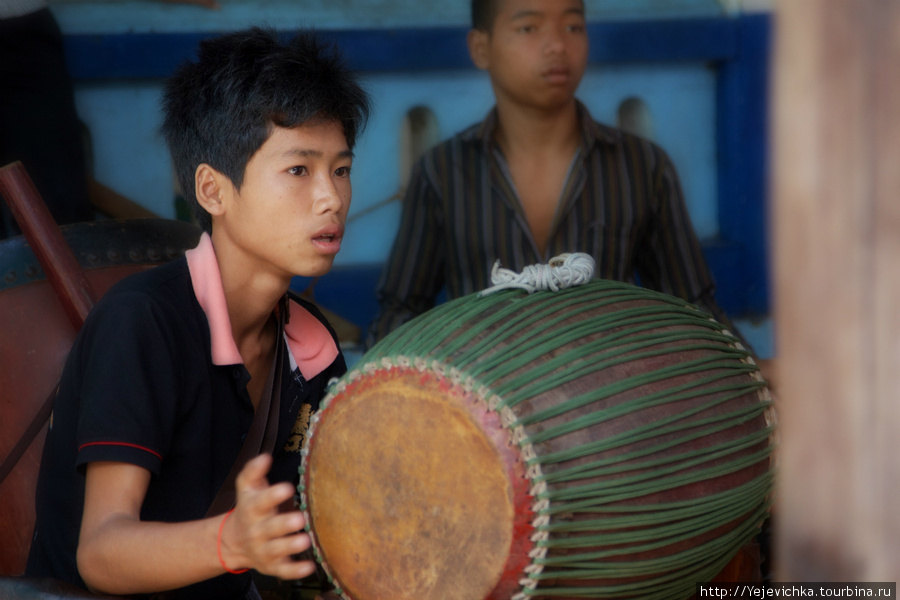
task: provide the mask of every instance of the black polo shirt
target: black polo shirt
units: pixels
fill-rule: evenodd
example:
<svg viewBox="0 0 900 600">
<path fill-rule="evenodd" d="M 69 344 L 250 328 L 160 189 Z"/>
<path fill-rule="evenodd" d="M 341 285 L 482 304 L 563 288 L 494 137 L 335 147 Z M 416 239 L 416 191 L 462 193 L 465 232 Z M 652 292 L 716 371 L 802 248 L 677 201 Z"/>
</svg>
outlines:
<svg viewBox="0 0 900 600">
<path fill-rule="evenodd" d="M 63 372 L 44 451 L 37 491 L 37 524 L 26 573 L 31 576 L 51 576 L 84 587 L 76 565 L 76 552 L 84 500 L 85 464 L 95 461 L 127 462 L 147 469 L 153 474 L 141 512 L 142 521 L 178 522 L 203 518 L 236 459 L 254 414 L 246 386 L 250 378 L 243 364 L 217 366 L 211 359 L 210 328 L 205 314 L 195 295 L 186 259 L 182 258 L 127 278 L 112 288 L 94 308 L 74 343 Z M 297 481 L 301 442 L 310 411 L 316 409 L 330 379 L 347 371 L 340 351 L 330 365 L 307 381 L 285 351 L 278 436 L 269 481 Z M 250 575 L 224 575 L 183 590 L 176 598 L 241 598 L 250 583 Z M 334 332 L 315 306 L 291 297 L 323 324 L 337 344 Z"/>
</svg>

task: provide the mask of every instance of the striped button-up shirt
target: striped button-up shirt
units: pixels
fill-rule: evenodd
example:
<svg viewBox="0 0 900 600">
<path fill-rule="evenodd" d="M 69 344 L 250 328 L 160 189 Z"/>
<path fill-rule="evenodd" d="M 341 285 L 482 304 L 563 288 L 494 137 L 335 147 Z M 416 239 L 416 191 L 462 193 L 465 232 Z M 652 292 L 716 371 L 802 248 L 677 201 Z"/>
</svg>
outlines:
<svg viewBox="0 0 900 600">
<path fill-rule="evenodd" d="M 518 272 L 528 265 L 546 263 L 556 255 L 572 252 L 590 253 L 596 262 L 595 277 L 640 284 L 697 303 L 728 323 L 713 299 L 714 286 L 687 212 L 676 170 L 665 152 L 652 142 L 593 121 L 583 105 L 578 104 L 582 141 L 573 159 L 558 201 L 545 252 L 541 254 L 529 227 L 507 163 L 493 136 L 496 123 L 495 109 L 484 120 L 431 149 L 415 164 L 405 196 L 399 230 L 376 292 L 381 310 L 369 329 L 369 344 L 403 323 L 433 307 L 442 288 L 449 300 L 490 287 L 491 269 L 498 258 L 502 267 Z"/>
</svg>

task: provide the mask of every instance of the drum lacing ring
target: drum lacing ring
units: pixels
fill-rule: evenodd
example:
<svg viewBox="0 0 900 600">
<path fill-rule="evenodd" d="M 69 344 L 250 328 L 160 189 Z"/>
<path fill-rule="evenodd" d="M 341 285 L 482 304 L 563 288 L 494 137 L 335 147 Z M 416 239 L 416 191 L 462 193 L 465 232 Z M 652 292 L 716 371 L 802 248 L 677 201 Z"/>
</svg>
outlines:
<svg viewBox="0 0 900 600">
<path fill-rule="evenodd" d="M 526 472 L 526 476 L 532 481 L 532 486 L 530 493 L 533 497 L 537 497 L 547 490 L 547 484 L 543 474 L 540 462 L 531 444 L 526 444 L 520 448 L 521 454 L 527 467 Z"/>
<path fill-rule="evenodd" d="M 380 367 L 375 363 L 370 362 L 364 365 L 361 369 L 368 375 L 373 375 Z"/>
<path fill-rule="evenodd" d="M 327 382 L 326 387 L 326 393 L 329 393 L 336 385 L 340 383 L 340 378 L 334 377 L 333 377 Z"/>
<path fill-rule="evenodd" d="M 478 381 L 464 373 L 464 372 L 455 367 L 450 367 L 449 370 L 451 374 L 451 378 L 454 383 L 455 384 L 463 388 L 464 391 L 471 394 L 478 385 L 480 391 L 478 392 L 487 391 L 486 386 L 481 385 Z"/>
<path fill-rule="evenodd" d="M 538 583 L 536 579 L 523 579 L 518 582 L 525 590 L 534 590 L 537 586 Z M 511 600 L 528 600 L 533 596 L 525 592 L 519 592 L 512 596 L 511 595 Z"/>
<path fill-rule="evenodd" d="M 537 587 L 538 583 L 537 579 L 532 577 L 520 579 L 518 583 L 526 590 L 533 590 Z M 529 573 L 529 575 L 536 575 L 540 574 L 543 570 L 540 570 L 536 573 Z M 526 598 L 529 596 L 525 593 L 521 593 L 521 598 Z M 528 573 L 528 566 L 524 570 Z"/>
<path fill-rule="evenodd" d="M 485 296 L 500 290 L 514 288 L 526 290 L 530 293 L 549 290 L 554 292 L 571 287 L 589 282 L 593 276 L 595 263 L 593 258 L 587 253 L 566 253 L 553 258 L 546 264 L 528 265 L 519 273 L 500 267 L 500 260 L 496 261 L 492 268 L 491 277 L 492 287 L 486 289 L 481 292 L 479 296 Z"/>
<path fill-rule="evenodd" d="M 516 429 L 521 429 L 518 425 L 518 419 L 513 411 L 508 406 L 502 405 L 500 411 L 501 421 L 504 427 L 505 427 L 514 431 L 513 440 L 518 444 L 528 437 L 522 432 L 521 436 L 517 436 Z"/>
<path fill-rule="evenodd" d="M 762 382 L 768 384 L 759 371 L 755 371 L 750 373 L 751 378 L 757 381 Z M 745 357 L 741 362 L 758 366 L 750 357 Z M 767 388 L 766 390 L 767 394 L 768 392 Z"/>
<path fill-rule="evenodd" d="M 547 550 L 547 546 L 540 546 L 532 549 L 528 554 L 529 558 L 536 560 L 546 558 Z M 537 541 L 542 541 L 548 537 L 546 535 L 538 536 L 536 535 L 532 537 L 532 541 L 539 542 Z M 538 568 L 534 569 L 540 573 L 543 569 L 543 563 L 531 565 Z"/>
<path fill-rule="evenodd" d="M 767 388 L 763 388 L 765 398 L 764 401 L 771 402 L 764 411 L 763 415 L 767 426 L 772 429 L 769 438 L 769 443 L 773 450 L 770 459 L 770 463 L 772 470 L 777 469 L 780 463 L 780 453 L 778 449 L 780 446 L 780 431 L 777 425 L 778 421 L 777 414 L 770 392 Z"/>
<path fill-rule="evenodd" d="M 308 430 L 307 439 L 312 435 L 315 423 L 319 422 L 319 413 L 326 409 L 337 396 L 343 393 L 347 386 L 355 377 L 352 376 L 346 381 L 342 379 L 328 391 L 320 402 L 320 406 L 310 417 L 309 432 Z M 354 371 L 351 375 L 355 374 L 357 376 L 361 373 Z"/>
<path fill-rule="evenodd" d="M 521 432 L 517 441 L 519 443 L 521 452 L 523 457 L 527 463 L 532 463 L 537 459 L 537 456 L 532 445 L 529 443 L 521 444 L 528 438 L 524 431 L 524 428 L 518 426 L 517 431 Z M 534 467 L 533 463 L 529 465 Z"/>
<path fill-rule="evenodd" d="M 322 567 L 327 577 L 329 583 L 335 584 L 335 589 L 332 591 L 342 598 L 346 598 L 342 589 L 337 585 L 328 565 L 320 551 L 314 531 L 307 524 L 306 531 L 310 537 L 311 545 L 310 545 L 316 560 Z M 308 514 L 307 516 L 307 523 L 309 523 Z"/>
<path fill-rule="evenodd" d="M 461 372 L 457 369 L 449 366 L 445 366 L 444 375 L 456 386 L 462 386 L 462 376 Z"/>
<path fill-rule="evenodd" d="M 544 497 L 534 502 L 532 509 L 537 515 L 532 523 L 536 530 L 549 524 L 551 516 L 547 514 L 550 508 L 550 501 Z M 544 489 L 541 491 L 546 492 L 546 484 L 542 484 Z M 533 536 L 537 536 L 542 532 L 536 532 Z M 536 498 L 538 494 L 531 494 Z M 546 531 L 542 533 L 546 538 Z"/>
<path fill-rule="evenodd" d="M 317 563 L 321 565 L 327 577 L 329 583 L 335 584 L 335 580 L 321 552 L 314 532 L 312 528 L 311 516 L 309 512 L 308 497 L 304 480 L 306 472 L 307 459 L 309 455 L 309 447 L 316 431 L 316 426 L 320 420 L 320 414 L 330 403 L 332 399 L 346 387 L 346 383 L 342 380 L 336 387 L 335 391 L 328 394 L 323 400 L 319 409 L 311 415 L 309 425 L 301 452 L 303 459 L 299 468 L 299 482 L 298 486 L 299 498 L 299 509 L 304 513 L 305 523 L 304 529 L 310 537 L 310 547 Z M 334 591 L 342 598 L 347 598 L 337 584 Z"/>
<path fill-rule="evenodd" d="M 777 412 L 768 389 L 764 389 L 767 401 L 771 402 L 766 408 L 763 413 L 767 426 L 774 428 L 777 428 L 778 421 Z"/>
<path fill-rule="evenodd" d="M 741 362 L 757 366 L 750 353 L 737 336 L 733 332 L 728 329 L 723 327 L 720 332 L 727 337 L 731 338 L 730 343 L 736 349 L 747 352 L 747 356 L 740 360 Z M 719 323 L 714 319 L 709 317 L 709 320 L 715 323 Z M 761 376 L 757 374 L 760 380 L 762 380 Z"/>
</svg>

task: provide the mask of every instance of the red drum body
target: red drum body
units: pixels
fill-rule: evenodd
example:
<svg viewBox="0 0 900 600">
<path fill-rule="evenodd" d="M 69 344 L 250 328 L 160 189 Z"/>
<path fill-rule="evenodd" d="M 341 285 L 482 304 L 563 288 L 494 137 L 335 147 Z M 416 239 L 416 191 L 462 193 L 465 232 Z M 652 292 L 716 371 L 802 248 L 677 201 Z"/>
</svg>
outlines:
<svg viewBox="0 0 900 600">
<path fill-rule="evenodd" d="M 774 416 L 768 391 L 749 355 L 729 332 L 695 307 L 675 298 L 625 284 L 597 280 L 565 291 L 528 293 L 510 290 L 448 302 L 400 328 L 369 351 L 355 369 L 334 385 L 310 427 L 299 491 L 317 556 L 344 598 L 356 600 L 524 598 L 690 598 L 697 582 L 711 581 L 756 533 L 767 515 L 771 489 Z"/>
<path fill-rule="evenodd" d="M 43 403 L 54 390 L 64 362 L 76 333 L 57 296 L 24 238 L 18 237 L 0 242 L 0 460 L 4 459 L 14 447 Z M 121 221 L 110 220 L 64 226 L 62 231 L 94 291 L 99 295 L 124 276 L 170 260 L 196 245 L 199 235 L 197 228 L 186 223 L 159 219 L 137 219 Z M 8 477 L 0 483 L 0 531 L 4 535 L 0 546 L 0 575 L 19 575 L 23 573 L 34 524 L 34 495 L 46 426 L 32 442 Z"/>
</svg>

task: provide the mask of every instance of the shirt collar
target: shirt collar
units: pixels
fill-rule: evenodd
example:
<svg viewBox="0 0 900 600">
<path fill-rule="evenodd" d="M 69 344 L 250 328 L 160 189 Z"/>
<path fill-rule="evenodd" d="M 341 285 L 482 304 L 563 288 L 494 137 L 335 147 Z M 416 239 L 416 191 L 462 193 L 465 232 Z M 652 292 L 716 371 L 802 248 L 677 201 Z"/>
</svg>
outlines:
<svg viewBox="0 0 900 600">
<path fill-rule="evenodd" d="M 233 338 L 221 277 L 214 249 L 209 235 L 203 232 L 197 247 L 185 253 L 195 295 L 207 318 L 210 331 L 211 359 L 214 365 L 244 364 Z M 330 332 L 317 318 L 296 302 L 288 302 L 289 310 L 284 332 L 290 355 L 291 369 L 298 368 L 308 381 L 329 366 L 340 353 Z"/>
<path fill-rule="evenodd" d="M 583 145 L 588 149 L 599 143 L 618 144 L 621 138 L 617 129 L 595 122 L 586 107 L 580 101 L 576 100 L 578 118 L 582 133 Z M 463 138 L 469 141 L 479 141 L 487 147 L 494 144 L 494 133 L 497 123 L 497 111 L 496 106 L 488 113 L 486 118 L 479 124 L 463 134 Z"/>
<path fill-rule="evenodd" d="M 327 368 L 338 357 L 339 351 L 334 339 L 330 332 L 321 321 L 297 302 L 291 301 L 289 305 L 289 314 L 285 326 L 285 338 L 288 344 L 292 370 L 298 366 L 305 379 L 309 380 Z"/>
</svg>

